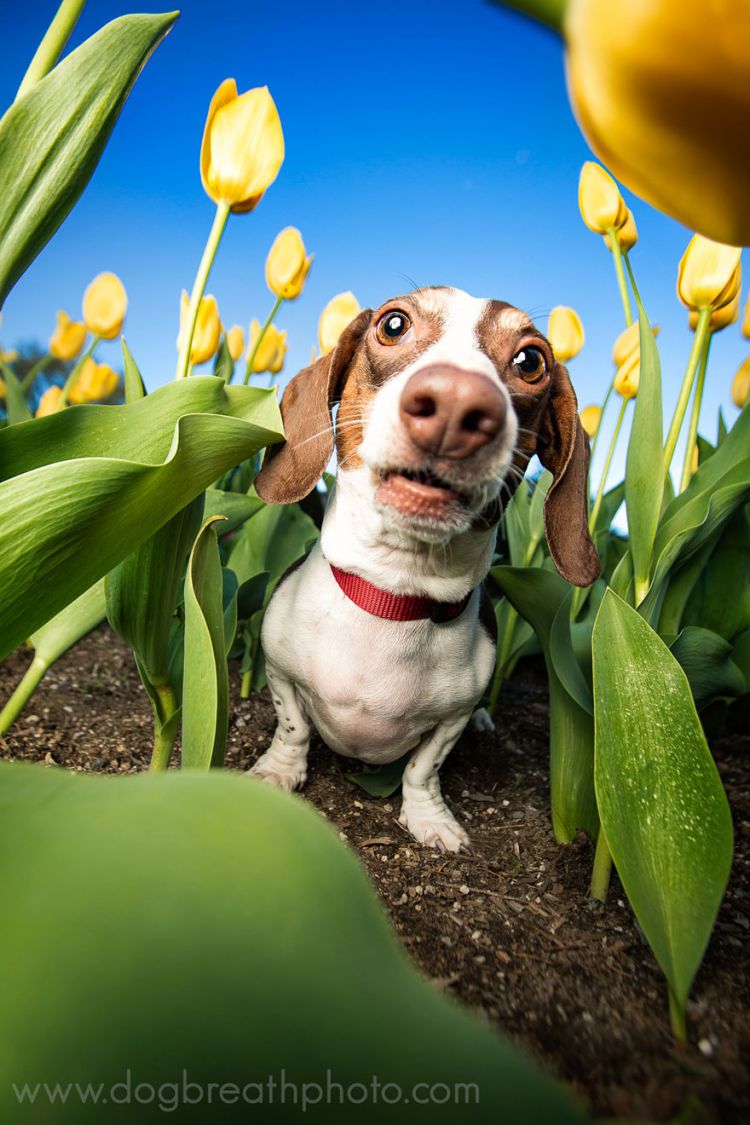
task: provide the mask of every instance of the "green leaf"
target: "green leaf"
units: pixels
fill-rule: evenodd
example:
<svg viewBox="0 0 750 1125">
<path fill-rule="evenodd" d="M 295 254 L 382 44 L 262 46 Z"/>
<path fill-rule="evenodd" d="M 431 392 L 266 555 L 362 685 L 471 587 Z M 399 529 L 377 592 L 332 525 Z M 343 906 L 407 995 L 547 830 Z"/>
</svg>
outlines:
<svg viewBox="0 0 750 1125">
<path fill-rule="evenodd" d="M 0 658 L 122 560 L 207 487 L 218 474 L 266 444 L 279 440 L 282 429 L 274 393 L 260 388 L 228 387 L 212 377 L 194 377 L 163 386 L 138 402 L 122 406 L 82 406 L 0 431 L 0 584 L 7 594 L 0 602 Z"/>
<path fill-rule="evenodd" d="M 662 404 L 662 388 L 659 355 L 651 327 L 642 305 L 638 300 L 640 333 L 640 380 L 626 462 L 625 492 L 636 598 L 640 602 L 648 580 L 650 559 L 659 521 L 663 492 L 664 466 Z"/>
<path fill-rule="evenodd" d="M 551 636 L 556 617 L 560 611 L 569 613 L 571 593 L 570 585 L 556 573 L 541 568 L 492 567 L 490 573 L 516 610 L 533 626 L 543 650 L 548 674 L 550 695 L 550 776 L 552 820 L 556 838 L 561 844 L 573 841 L 577 828 L 582 828 L 595 838 L 598 827 L 593 781 L 593 724 L 591 716 L 579 705 L 563 684 L 557 672 L 552 653 Z"/>
<path fill-rule="evenodd" d="M 251 1120 L 280 1125 L 300 1119 L 315 1125 L 415 1125 L 454 1125 L 458 1098 L 472 1125 L 580 1125 L 585 1117 L 535 1064 L 422 977 L 406 956 L 359 862 L 330 826 L 304 802 L 251 779 L 219 771 L 110 778 L 79 776 L 29 765 L 0 763 L 0 846 L 3 856 L 4 921 L 0 933 L 0 958 L 8 966 L 0 1011 L 0 1112 L 4 1121 L 43 1120 L 45 1113 L 20 1113 L 12 1084 L 81 1082 L 87 1089 L 131 1081 L 133 1108 L 117 1113 L 83 1112 L 79 1098 L 58 1099 L 47 1118 L 60 1125 L 115 1119 L 149 1125 L 164 1121 L 181 1088 L 204 1097 L 192 1110 L 185 1099 L 174 1116 L 181 1121 Z M 234 1104 L 221 1105 L 221 1088 L 212 1084 L 213 1104 L 208 1108 L 209 1083 L 234 1083 L 248 1091 Z M 134 1099 L 139 1082 L 149 1083 L 157 1097 Z M 417 1083 L 426 1083 L 415 1100 L 408 1096 Z M 306 1105 L 292 1105 L 291 1086 Z M 396 1084 L 404 1093 L 391 1105 Z M 282 1102 L 280 1080 L 289 1083 Z M 378 1096 L 370 1094 L 376 1075 Z"/>
<path fill-rule="evenodd" d="M 226 334 L 222 334 L 220 345 L 215 357 L 213 368 L 213 375 L 229 383 L 233 377 L 235 366 L 229 350 Z"/>
<path fill-rule="evenodd" d="M 129 404 L 137 401 L 146 396 L 147 392 L 139 369 L 123 335 L 121 343 L 124 365 L 124 383 L 125 401 Z"/>
<path fill-rule="evenodd" d="M 221 534 L 226 535 L 238 529 L 253 515 L 263 507 L 263 502 L 258 496 L 249 496 L 243 493 L 228 492 L 215 488 L 209 488 L 205 494 L 205 505 L 204 512 L 206 519 L 210 516 L 223 516 L 225 521 L 221 527 Z"/>
<path fill-rule="evenodd" d="M 604 597 L 594 629 L 593 642 L 596 743 L 596 793 L 603 830 L 622 882 L 640 924 L 669 983 L 676 1007 L 678 1027 L 694 975 L 704 953 L 728 877 L 732 852 L 732 824 L 726 797 L 697 715 L 686 676 L 664 643 L 635 610 L 610 591 Z"/>
<path fill-rule="evenodd" d="M 270 576 L 269 572 L 263 571 L 246 580 L 238 588 L 238 615 L 241 620 L 246 620 L 262 608 L 265 602 L 267 589 Z"/>
<path fill-rule="evenodd" d="M 680 664 L 688 679 L 695 704 L 699 710 L 717 698 L 741 696 L 746 689 L 744 674 L 733 662 L 733 645 L 722 637 L 708 629 L 687 625 L 669 645 L 670 651 Z"/>
<path fill-rule="evenodd" d="M 367 770 L 346 773 L 347 779 L 356 784 L 370 795 L 380 798 L 386 798 L 394 794 L 401 785 L 404 770 L 411 756 L 411 752 L 396 760 L 380 767 Z"/>
<path fill-rule="evenodd" d="M 141 69 L 177 18 L 177 13 L 150 15 L 128 15 L 112 21 L 62 60 L 52 71 L 15 102 L 0 121 L 0 307 L 11 288 L 57 230 L 82 193 L 97 164 L 121 110 Z"/>
<path fill-rule="evenodd" d="M 3 362 L 1 374 L 5 384 L 6 390 L 5 394 L 6 400 L 8 425 L 13 425 L 32 419 L 32 413 L 26 399 L 22 385 L 11 368 Z"/>
<path fill-rule="evenodd" d="M 623 481 L 604 494 L 594 530 L 595 535 L 608 530 L 613 520 L 620 508 L 625 497 L 625 482 Z"/>
<path fill-rule="evenodd" d="M 216 534 L 216 521 L 221 522 L 221 517 L 214 517 L 204 524 L 195 541 L 188 565 L 185 584 L 185 631 L 183 697 L 182 768 L 187 769 L 208 769 L 223 763 L 228 721 L 228 681 L 224 627 L 223 578 Z"/>
<path fill-rule="evenodd" d="M 750 508 L 746 506 L 733 514 L 723 528 L 706 564 L 697 576 L 685 608 L 684 621 L 685 625 L 698 625 L 718 633 L 728 640 L 750 627 Z"/>
<path fill-rule="evenodd" d="M 236 573 L 241 586 L 250 578 L 265 571 L 269 573 L 266 602 L 270 597 L 276 584 L 290 565 L 303 555 L 311 539 L 317 539 L 318 531 L 313 521 L 302 510 L 298 504 L 276 505 L 263 504 L 259 511 L 248 520 L 238 533 L 230 549 L 227 564 Z"/>
<path fill-rule="evenodd" d="M 238 597 L 239 589 L 236 576 L 233 571 L 222 567 L 222 592 L 223 630 L 225 641 L 225 657 L 227 660 L 236 636 L 238 621 Z"/>
</svg>

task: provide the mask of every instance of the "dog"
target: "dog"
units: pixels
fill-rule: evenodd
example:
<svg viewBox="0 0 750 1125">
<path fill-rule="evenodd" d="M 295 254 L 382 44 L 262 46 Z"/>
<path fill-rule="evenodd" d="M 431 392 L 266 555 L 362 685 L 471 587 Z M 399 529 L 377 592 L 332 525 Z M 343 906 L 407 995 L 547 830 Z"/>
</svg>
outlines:
<svg viewBox="0 0 750 1125">
<path fill-rule="evenodd" d="M 479 588 L 491 564 L 502 501 L 510 498 L 534 452 L 554 476 L 545 503 L 545 532 L 557 570 L 573 584 L 588 586 L 601 569 L 588 529 L 587 478 L 588 442 L 578 418 L 577 401 L 565 367 L 555 359 L 550 345 L 525 313 L 505 302 L 475 298 L 455 288 L 429 286 L 388 301 L 377 310 L 362 310 L 343 332 L 335 348 L 291 380 L 280 403 L 287 440 L 269 449 L 254 487 L 267 503 L 298 502 L 314 489 L 336 446 L 338 471 L 317 545 L 278 583 L 261 628 L 267 675 L 278 724 L 270 747 L 249 772 L 290 791 L 304 785 L 312 726 L 335 752 L 373 764 L 389 763 L 411 752 L 403 777 L 400 822 L 419 843 L 453 853 L 470 844 L 442 797 L 438 771 L 476 709 L 495 667 L 496 633 L 492 606 Z M 339 403 L 335 431 L 331 410 Z"/>
</svg>

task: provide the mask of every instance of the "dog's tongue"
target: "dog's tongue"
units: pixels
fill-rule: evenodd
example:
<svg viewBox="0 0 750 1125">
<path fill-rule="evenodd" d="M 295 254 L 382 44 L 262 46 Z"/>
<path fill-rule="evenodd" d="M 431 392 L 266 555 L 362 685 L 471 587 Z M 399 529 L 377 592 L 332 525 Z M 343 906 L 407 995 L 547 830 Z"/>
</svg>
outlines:
<svg viewBox="0 0 750 1125">
<path fill-rule="evenodd" d="M 438 515 L 458 499 L 458 494 L 448 489 L 419 482 L 393 472 L 379 486 L 376 493 L 376 499 L 405 515 L 423 516 Z"/>
</svg>

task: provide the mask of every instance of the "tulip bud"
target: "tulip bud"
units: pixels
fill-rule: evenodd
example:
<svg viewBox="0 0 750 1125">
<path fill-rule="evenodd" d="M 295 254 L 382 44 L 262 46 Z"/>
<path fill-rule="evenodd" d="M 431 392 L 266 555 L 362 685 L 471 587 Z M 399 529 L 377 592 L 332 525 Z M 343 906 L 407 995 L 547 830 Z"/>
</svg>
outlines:
<svg viewBox="0 0 750 1125">
<path fill-rule="evenodd" d="M 599 164 L 590 161 L 584 163 L 580 173 L 578 198 L 580 212 L 584 222 L 592 231 L 604 235 L 611 229 L 619 230 L 627 220 L 628 208 L 612 176 Z"/>
<path fill-rule="evenodd" d="M 638 234 L 636 225 L 632 211 L 628 208 L 626 222 L 617 232 L 617 241 L 622 252 L 628 252 L 636 243 L 638 239 Z M 605 233 L 604 240 L 608 249 L 612 250 L 610 236 Z"/>
<path fill-rule="evenodd" d="M 571 308 L 564 306 L 556 306 L 550 313 L 548 325 L 548 338 L 555 356 L 559 360 L 564 363 L 573 358 L 581 351 L 584 343 L 584 330 L 578 314 Z"/>
<path fill-rule="evenodd" d="M 312 262 L 312 256 L 307 257 L 305 247 L 300 233 L 296 228 L 288 227 L 278 234 L 267 257 L 266 266 L 266 278 L 269 289 L 278 297 L 287 300 L 292 300 L 298 297 L 302 290 Z"/>
<path fill-rule="evenodd" d="M 36 418 L 44 417 L 59 412 L 64 406 L 62 392 L 62 388 L 56 385 L 52 385 L 43 393 L 41 397 L 35 413 Z"/>
<path fill-rule="evenodd" d="M 636 321 L 620 333 L 613 347 L 612 356 L 615 367 L 619 368 L 635 353 L 640 354 L 640 333 L 639 322 Z M 660 330 L 658 325 L 652 328 L 653 337 L 658 336 Z"/>
<path fill-rule="evenodd" d="M 711 332 L 716 332 L 736 322 L 739 316 L 740 298 L 739 287 L 733 298 L 726 304 L 713 310 L 710 317 L 709 326 Z M 691 309 L 689 313 L 689 326 L 693 331 L 697 328 L 699 314 L 697 310 Z"/>
<path fill-rule="evenodd" d="M 121 281 L 114 273 L 106 272 L 97 276 L 86 289 L 83 299 L 83 317 L 86 327 L 94 334 L 104 339 L 114 339 L 120 334 L 127 309 L 127 294 Z"/>
<path fill-rule="evenodd" d="M 239 325 L 235 325 L 226 333 L 227 345 L 231 358 L 235 363 L 241 357 L 245 349 L 245 338 L 243 328 Z"/>
<path fill-rule="evenodd" d="M 738 408 L 742 409 L 748 401 L 750 394 L 750 356 L 740 366 L 735 375 L 732 385 L 731 393 L 733 402 Z"/>
<path fill-rule="evenodd" d="M 15 348 L 5 352 L 0 346 L 0 360 L 8 364 L 15 362 L 19 358 L 19 353 Z"/>
<path fill-rule="evenodd" d="M 624 399 L 635 398 L 638 392 L 640 377 L 640 348 L 637 348 L 618 369 L 615 375 L 613 383 L 614 390 Z"/>
<path fill-rule="evenodd" d="M 582 427 L 589 437 L 593 438 L 596 434 L 600 424 L 602 413 L 602 408 L 596 405 L 591 405 L 582 410 L 579 416 Z"/>
<path fill-rule="evenodd" d="M 267 87 L 254 88 L 238 97 L 236 81 L 228 78 L 219 86 L 210 104 L 203 136 L 200 161 L 202 182 L 206 192 L 215 203 L 228 205 L 234 213 L 252 211 L 277 176 L 284 159 L 284 139 L 278 112 Z"/>
<path fill-rule="evenodd" d="M 191 365 L 198 365 L 210 359 L 217 351 L 221 335 L 221 326 L 216 299 L 210 295 L 203 296 L 200 302 L 191 345 L 189 361 Z M 177 348 L 180 353 L 183 332 L 185 331 L 189 304 L 187 292 L 183 290 L 181 295 L 180 314 L 180 329 L 177 340 Z"/>
<path fill-rule="evenodd" d="M 69 392 L 68 399 L 71 405 L 83 404 L 103 401 L 110 397 L 116 389 L 119 381 L 117 373 L 106 364 L 98 364 L 89 356 L 84 362 L 75 383 Z"/>
<path fill-rule="evenodd" d="M 6 397 L 6 385 L 4 379 L 0 378 L 0 399 L 4 400 Z"/>
<path fill-rule="evenodd" d="M 360 305 L 351 290 L 337 295 L 325 307 L 320 318 L 318 328 L 318 337 L 321 354 L 325 355 L 333 349 L 343 331 L 360 311 Z"/>
<path fill-rule="evenodd" d="M 276 375 L 282 369 L 287 349 L 287 333 L 279 331 L 272 323 L 267 328 L 253 361 L 251 369 L 253 373 L 269 372 Z M 261 333 L 261 325 L 255 318 L 251 323 L 249 333 L 248 360 L 249 361 Z"/>
<path fill-rule="evenodd" d="M 697 471 L 700 463 L 699 448 L 697 442 L 693 447 L 693 451 L 691 459 L 691 475 L 694 475 Z"/>
<path fill-rule="evenodd" d="M 741 249 L 714 242 L 696 233 L 691 240 L 679 264 L 677 287 L 678 298 L 690 309 L 718 308 L 732 301 L 740 281 L 739 268 Z"/>
<path fill-rule="evenodd" d="M 56 328 L 49 342 L 49 351 L 51 355 L 63 361 L 68 361 L 74 359 L 80 354 L 86 339 L 87 329 L 84 323 L 72 321 L 65 311 L 58 311 Z"/>
<path fill-rule="evenodd" d="M 750 338 L 750 294 L 749 296 L 745 308 L 741 330 L 744 337 Z"/>
</svg>

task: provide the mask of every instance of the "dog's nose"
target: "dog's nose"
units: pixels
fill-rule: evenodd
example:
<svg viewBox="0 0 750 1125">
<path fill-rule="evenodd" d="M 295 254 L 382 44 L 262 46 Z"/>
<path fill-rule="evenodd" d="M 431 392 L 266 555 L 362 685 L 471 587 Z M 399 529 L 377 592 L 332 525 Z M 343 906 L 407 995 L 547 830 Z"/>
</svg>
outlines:
<svg viewBox="0 0 750 1125">
<path fill-rule="evenodd" d="M 506 401 L 500 387 L 482 373 L 466 371 L 450 365 L 434 364 L 414 373 L 407 382 L 400 399 L 400 415 L 409 436 L 421 450 L 439 456 L 454 459 L 466 458 L 491 441 L 502 429 L 506 414 Z"/>
</svg>

